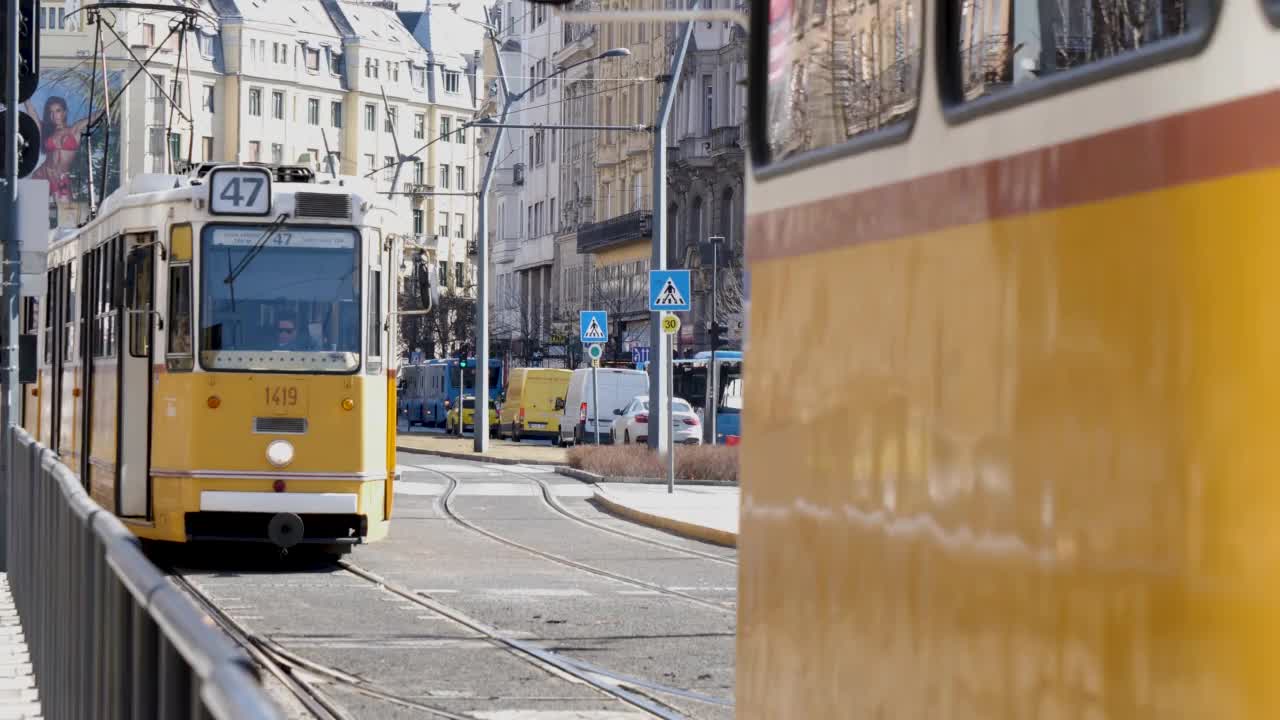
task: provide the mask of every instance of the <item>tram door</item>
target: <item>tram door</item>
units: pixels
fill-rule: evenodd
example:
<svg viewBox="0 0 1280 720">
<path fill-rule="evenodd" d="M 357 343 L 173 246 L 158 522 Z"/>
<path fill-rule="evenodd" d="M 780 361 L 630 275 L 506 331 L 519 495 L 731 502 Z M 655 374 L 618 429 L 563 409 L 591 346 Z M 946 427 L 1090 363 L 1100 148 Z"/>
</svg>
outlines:
<svg viewBox="0 0 1280 720">
<path fill-rule="evenodd" d="M 155 234 L 150 234 L 127 235 L 124 281 L 122 340 L 120 356 L 121 409 L 118 439 L 117 487 L 119 516 L 146 518 L 149 514 L 149 475 L 152 384 L 151 373 L 155 319 L 154 305 L 155 285 Z"/>
</svg>

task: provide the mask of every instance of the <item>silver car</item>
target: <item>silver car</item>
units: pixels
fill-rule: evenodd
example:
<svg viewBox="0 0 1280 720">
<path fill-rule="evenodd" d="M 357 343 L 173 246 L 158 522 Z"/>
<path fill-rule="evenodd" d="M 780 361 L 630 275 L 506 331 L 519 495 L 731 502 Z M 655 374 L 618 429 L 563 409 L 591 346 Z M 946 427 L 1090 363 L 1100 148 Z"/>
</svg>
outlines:
<svg viewBox="0 0 1280 720">
<path fill-rule="evenodd" d="M 615 411 L 616 418 L 610 430 L 613 443 L 618 444 L 646 443 L 648 439 L 649 421 L 649 404 L 647 395 L 638 395 L 623 409 Z M 684 444 L 702 444 L 701 422 L 689 403 L 679 398 L 673 398 L 671 418 L 672 438 L 674 442 Z"/>
</svg>

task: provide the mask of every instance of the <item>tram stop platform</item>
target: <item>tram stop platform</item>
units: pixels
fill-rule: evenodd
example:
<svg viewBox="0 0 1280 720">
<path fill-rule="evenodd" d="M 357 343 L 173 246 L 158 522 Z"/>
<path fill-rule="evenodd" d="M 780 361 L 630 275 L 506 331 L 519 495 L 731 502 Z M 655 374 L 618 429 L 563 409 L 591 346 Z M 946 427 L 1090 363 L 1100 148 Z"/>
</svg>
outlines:
<svg viewBox="0 0 1280 720">
<path fill-rule="evenodd" d="M 736 547 L 738 533 L 740 492 L 738 486 L 681 485 L 678 480 L 674 493 L 668 493 L 666 484 L 612 483 L 597 483 L 593 499 L 610 512 L 638 523 L 665 530 L 675 534 L 729 547 Z"/>
<path fill-rule="evenodd" d="M 18 613 L 15 607 L 8 582 L 7 573 L 0 572 L 0 720 L 34 720 L 42 717 L 42 711 L 29 653 L 25 641 Z"/>
</svg>

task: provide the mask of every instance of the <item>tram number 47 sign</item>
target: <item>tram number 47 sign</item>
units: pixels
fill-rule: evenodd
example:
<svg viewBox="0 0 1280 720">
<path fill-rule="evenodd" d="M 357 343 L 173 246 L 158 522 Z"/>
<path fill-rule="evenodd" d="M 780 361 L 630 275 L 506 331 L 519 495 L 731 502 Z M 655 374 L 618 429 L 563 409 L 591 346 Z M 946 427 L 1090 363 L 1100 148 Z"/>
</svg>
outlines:
<svg viewBox="0 0 1280 720">
<path fill-rule="evenodd" d="M 681 322 L 678 316 L 669 313 L 663 315 L 661 322 L 661 328 L 664 333 L 668 335 L 675 335 L 679 330 L 681 326 Z"/>
<path fill-rule="evenodd" d="M 262 169 L 229 167 L 230 168 L 215 168 L 210 174 L 210 213 L 215 214 L 246 215 L 269 215 L 271 190 L 270 175 Z"/>
</svg>

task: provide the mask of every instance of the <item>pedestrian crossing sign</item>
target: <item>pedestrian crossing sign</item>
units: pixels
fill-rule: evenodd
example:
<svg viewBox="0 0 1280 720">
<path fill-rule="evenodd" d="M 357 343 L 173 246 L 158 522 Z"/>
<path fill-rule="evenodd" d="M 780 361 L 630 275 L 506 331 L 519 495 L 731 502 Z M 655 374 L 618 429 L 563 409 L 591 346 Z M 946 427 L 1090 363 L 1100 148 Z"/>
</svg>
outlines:
<svg viewBox="0 0 1280 720">
<path fill-rule="evenodd" d="M 580 340 L 583 344 L 598 343 L 604 343 L 608 341 L 608 324 L 606 311 L 580 311 Z"/>
<path fill-rule="evenodd" d="M 691 307 L 691 283 L 689 270 L 651 270 L 649 274 L 649 310 L 656 312 L 665 311 L 669 312 L 680 311 L 689 311 Z"/>
</svg>

